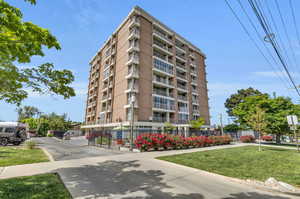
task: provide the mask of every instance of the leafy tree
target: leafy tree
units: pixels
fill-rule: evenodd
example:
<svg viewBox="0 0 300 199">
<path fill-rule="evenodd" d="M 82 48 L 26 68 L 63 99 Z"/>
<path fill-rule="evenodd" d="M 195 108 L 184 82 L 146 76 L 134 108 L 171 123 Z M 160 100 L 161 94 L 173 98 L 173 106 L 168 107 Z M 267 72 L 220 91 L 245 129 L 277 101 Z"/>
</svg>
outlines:
<svg viewBox="0 0 300 199">
<path fill-rule="evenodd" d="M 38 123 L 37 119 L 33 118 L 28 118 L 20 120 L 21 122 L 27 124 L 29 128 L 29 130 L 36 130 L 38 127 Z"/>
<path fill-rule="evenodd" d="M 240 129 L 239 125 L 235 124 L 229 124 L 225 126 L 224 129 L 225 132 L 233 132 L 234 133 L 240 130 Z"/>
<path fill-rule="evenodd" d="M 280 139 L 281 135 L 291 133 L 285 116 L 292 114 L 300 116 L 300 106 L 293 104 L 290 98 L 281 97 L 271 98 L 265 95 L 260 96 L 252 96 L 245 98 L 243 102 L 237 105 L 233 110 L 233 114 L 237 119 L 238 123 L 245 128 L 252 128 L 248 122 L 250 115 L 254 114 L 257 108 L 258 107 L 264 110 L 267 124 L 265 129 L 265 133 L 272 134 L 276 134 L 276 142 L 280 144 Z"/>
<path fill-rule="evenodd" d="M 175 128 L 176 127 L 169 122 L 165 122 L 164 125 L 164 130 L 170 132 L 174 130 Z"/>
<path fill-rule="evenodd" d="M 22 12 L 17 8 L 12 6 L 3 0 L 0 0 L 0 100 L 4 100 L 5 102 L 19 105 L 24 99 L 28 97 L 28 89 L 34 92 L 42 94 L 55 94 L 63 96 L 66 99 L 75 96 L 74 89 L 69 85 L 74 81 L 74 77 L 71 71 L 67 70 L 55 70 L 53 63 L 45 63 L 39 66 L 34 66 L 26 68 L 18 68 L 15 64 L 31 63 L 31 56 L 44 56 L 43 48 L 54 48 L 59 51 L 60 46 L 56 38 L 51 34 L 49 30 L 40 27 L 30 22 L 24 22 Z M 24 0 L 32 4 L 36 4 L 36 0 Z"/>
<path fill-rule="evenodd" d="M 195 129 L 200 129 L 205 123 L 205 122 L 204 118 L 200 117 L 195 120 L 191 120 L 190 123 L 191 127 Z"/>
<path fill-rule="evenodd" d="M 259 136 L 259 151 L 261 151 L 261 138 L 263 131 L 266 131 L 267 123 L 266 119 L 266 115 L 265 111 L 258 107 L 256 107 L 254 114 L 248 115 L 248 119 L 249 118 L 247 122 L 250 127 L 255 131 L 258 132 Z"/>
<path fill-rule="evenodd" d="M 263 93 L 262 93 L 258 90 L 251 87 L 250 87 L 246 89 L 242 89 L 238 90 L 236 94 L 232 94 L 226 101 L 225 104 L 224 104 L 227 109 L 227 114 L 230 116 L 234 116 L 233 112 L 232 111 L 239 103 L 243 102 L 246 97 L 251 96 L 268 95 Z"/>
<path fill-rule="evenodd" d="M 27 118 L 31 118 L 38 115 L 39 113 L 40 115 L 40 112 L 38 108 L 31 106 L 23 106 L 25 107 L 21 107 L 17 108 L 18 117 L 18 121 L 20 121 Z"/>
</svg>

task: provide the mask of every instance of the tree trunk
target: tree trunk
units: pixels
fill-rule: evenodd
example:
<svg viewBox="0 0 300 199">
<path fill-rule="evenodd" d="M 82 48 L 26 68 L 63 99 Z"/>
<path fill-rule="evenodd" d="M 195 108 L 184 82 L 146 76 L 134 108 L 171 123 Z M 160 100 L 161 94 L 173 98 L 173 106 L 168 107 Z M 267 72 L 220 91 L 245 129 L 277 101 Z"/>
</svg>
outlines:
<svg viewBox="0 0 300 199">
<path fill-rule="evenodd" d="M 276 144 L 281 144 L 281 134 L 276 134 Z"/>
</svg>

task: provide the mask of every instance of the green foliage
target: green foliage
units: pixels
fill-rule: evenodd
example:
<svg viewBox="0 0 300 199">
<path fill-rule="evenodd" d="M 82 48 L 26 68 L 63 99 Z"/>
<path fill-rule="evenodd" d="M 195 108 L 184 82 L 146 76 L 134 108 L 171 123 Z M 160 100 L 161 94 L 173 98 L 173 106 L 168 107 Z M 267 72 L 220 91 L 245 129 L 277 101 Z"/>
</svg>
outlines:
<svg viewBox="0 0 300 199">
<path fill-rule="evenodd" d="M 204 118 L 200 117 L 196 120 L 191 120 L 190 123 L 191 127 L 195 129 L 200 129 L 205 123 L 205 122 Z"/>
<path fill-rule="evenodd" d="M 17 108 L 18 116 L 18 121 L 21 121 L 25 119 L 31 118 L 38 115 L 39 113 L 40 115 L 40 112 L 38 108 L 31 106 L 23 106 L 25 107 L 21 107 Z"/>
<path fill-rule="evenodd" d="M 49 30 L 40 27 L 30 22 L 25 22 L 22 20 L 23 16 L 21 12 L 18 8 L 12 6 L 3 0 L 0 0 L 0 81 L 0 99 L 10 103 L 19 105 L 28 95 L 28 89 L 30 89 L 34 92 L 42 94 L 55 94 L 63 96 L 65 98 L 69 98 L 75 95 L 74 89 L 69 85 L 74 81 L 74 77 L 71 71 L 67 70 L 55 70 L 53 64 L 49 63 L 45 63 L 39 66 L 34 66 L 26 68 L 19 68 L 14 64 L 31 63 L 31 56 L 44 56 L 43 49 L 46 48 L 54 48 L 59 51 L 60 46 L 56 38 L 51 34 Z M 36 4 L 36 0 L 25 0 L 32 4 Z"/>
<path fill-rule="evenodd" d="M 246 89 L 242 89 L 238 90 L 236 94 L 232 94 L 226 101 L 225 104 L 224 104 L 227 109 L 227 112 L 229 116 L 234 116 L 233 112 L 232 112 L 235 107 L 240 103 L 243 102 L 246 97 L 251 96 L 258 96 L 263 95 L 267 96 L 267 94 L 262 93 L 258 90 L 251 87 L 250 87 Z"/>
<path fill-rule="evenodd" d="M 236 132 L 240 130 L 240 127 L 236 124 L 229 124 L 225 126 L 224 129 L 225 132 Z"/>
<path fill-rule="evenodd" d="M 171 131 L 175 129 L 175 126 L 173 125 L 169 122 L 165 122 L 164 125 L 164 129 L 167 131 Z"/>
<path fill-rule="evenodd" d="M 28 118 L 21 121 L 22 122 L 28 124 L 30 130 L 36 130 L 38 134 L 38 135 L 45 136 L 47 135 L 47 131 L 50 130 L 56 130 L 65 131 L 69 130 L 72 126 L 72 122 L 71 121 L 67 119 L 67 114 L 59 115 L 55 113 L 51 113 L 49 114 L 44 114 L 42 115 L 38 118 Z"/>
<path fill-rule="evenodd" d="M 246 128 L 254 128 L 249 122 L 249 117 L 255 114 L 257 107 L 265 111 L 265 121 L 266 125 L 264 129 L 265 133 L 272 134 L 280 134 L 278 135 L 286 134 L 290 132 L 288 124 L 286 118 L 287 115 L 294 114 L 299 116 L 300 112 L 300 106 L 292 103 L 291 99 L 282 97 L 272 98 L 268 96 L 252 96 L 245 98 L 243 102 L 237 105 L 233 110 L 233 115 L 237 118 L 237 122 Z"/>
<path fill-rule="evenodd" d="M 26 148 L 31 150 L 36 148 L 37 143 L 34 141 L 30 140 L 25 142 Z"/>
</svg>

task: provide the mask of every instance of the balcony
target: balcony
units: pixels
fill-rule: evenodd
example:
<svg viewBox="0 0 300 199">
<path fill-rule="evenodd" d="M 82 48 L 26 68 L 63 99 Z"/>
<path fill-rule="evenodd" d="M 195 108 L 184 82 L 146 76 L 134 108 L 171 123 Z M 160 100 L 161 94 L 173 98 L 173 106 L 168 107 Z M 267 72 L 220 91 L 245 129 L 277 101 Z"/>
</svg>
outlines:
<svg viewBox="0 0 300 199">
<path fill-rule="evenodd" d="M 178 63 L 176 63 L 177 70 L 178 69 L 182 71 L 186 72 L 186 66 Z"/>
<path fill-rule="evenodd" d="M 133 52 L 139 52 L 140 48 L 139 50 L 139 46 L 138 43 L 133 43 L 135 44 L 130 44 L 128 49 L 127 50 L 128 53 Z"/>
<path fill-rule="evenodd" d="M 135 29 L 133 30 L 129 33 L 128 40 L 137 39 L 141 38 L 140 37 L 140 34 L 138 30 Z"/>
<path fill-rule="evenodd" d="M 139 18 L 136 17 L 136 16 L 132 16 L 134 17 L 130 18 L 129 25 L 129 27 L 134 27 L 135 26 L 139 27 L 140 26 L 140 22 Z"/>
<path fill-rule="evenodd" d="M 193 99 L 192 102 L 192 104 L 199 105 L 199 100 L 197 100 Z"/>
<path fill-rule="evenodd" d="M 178 111 L 184 113 L 188 113 L 189 112 L 187 107 L 178 107 Z"/>
<path fill-rule="evenodd" d="M 181 84 L 177 84 L 177 88 L 180 89 L 185 90 L 183 91 L 187 91 L 187 87 L 186 86 Z"/>
<path fill-rule="evenodd" d="M 129 56 L 128 62 L 125 64 L 129 65 L 134 64 L 139 64 L 139 56 L 137 55 L 131 55 L 133 56 Z"/>
<path fill-rule="evenodd" d="M 172 49 L 170 49 L 165 45 L 161 43 L 154 40 L 153 43 L 153 48 L 155 48 L 164 52 L 170 55 L 173 55 Z"/>
<path fill-rule="evenodd" d="M 190 62 L 190 65 L 195 68 L 196 68 L 196 64 L 194 62 Z"/>
<path fill-rule="evenodd" d="M 158 95 L 172 98 L 174 97 L 172 93 L 168 93 L 168 92 L 156 89 L 153 89 L 153 93 L 154 95 Z"/>
<path fill-rule="evenodd" d="M 167 87 L 171 88 L 175 88 L 174 87 L 171 82 L 166 79 L 162 78 L 157 78 L 157 76 L 154 76 L 153 79 L 153 83 L 158 85 Z"/>
<path fill-rule="evenodd" d="M 161 123 L 168 122 L 168 118 L 166 117 L 156 117 L 154 116 L 152 120 L 153 122 L 157 122 Z"/>
<path fill-rule="evenodd" d="M 177 53 L 176 54 L 176 58 L 183 62 L 186 62 L 186 59 L 184 55 Z"/>
<path fill-rule="evenodd" d="M 88 107 L 92 107 L 96 106 L 96 101 L 93 101 L 88 103 Z"/>
<path fill-rule="evenodd" d="M 197 71 L 195 69 L 191 69 L 190 73 L 191 71 L 191 75 L 196 76 L 197 76 Z"/>
<path fill-rule="evenodd" d="M 183 81 L 187 81 L 187 79 L 186 75 L 180 74 L 182 73 L 178 73 L 177 72 L 176 77 Z"/>
<path fill-rule="evenodd" d="M 188 101 L 188 100 L 187 96 L 179 95 L 178 94 L 177 99 L 183 101 Z"/>
<path fill-rule="evenodd" d="M 128 76 L 127 74 L 126 79 L 135 78 L 139 78 L 139 74 L 137 70 L 131 70 L 129 71 L 128 72 Z"/>
<path fill-rule="evenodd" d="M 195 59 L 195 54 L 194 53 L 190 53 L 189 56 L 194 59 Z"/>
<path fill-rule="evenodd" d="M 131 92 L 137 93 L 138 91 L 138 86 L 136 85 L 132 87 L 129 83 L 128 88 L 129 89 L 125 90 L 125 93 L 133 93 Z"/>
<path fill-rule="evenodd" d="M 131 108 L 131 104 L 129 103 L 127 103 L 124 107 L 124 108 L 128 109 L 126 108 Z M 138 108 L 138 103 L 136 101 L 134 104 L 134 108 Z M 129 100 L 128 99 L 128 101 L 129 101 Z"/>
<path fill-rule="evenodd" d="M 200 115 L 200 111 L 197 109 L 193 109 L 192 113 L 195 115 Z"/>
<path fill-rule="evenodd" d="M 174 111 L 175 110 L 175 106 L 173 105 L 165 104 L 157 103 L 153 102 L 153 108 L 162 109 L 169 111 Z"/>
<path fill-rule="evenodd" d="M 195 85 L 199 84 L 198 83 L 196 79 L 192 79 L 191 82 L 191 84 Z"/>
<path fill-rule="evenodd" d="M 168 38 L 167 34 L 164 34 L 154 29 L 153 30 L 153 36 L 157 37 L 157 38 L 161 39 L 166 42 L 172 45 L 173 45 L 173 41 L 172 40 Z"/>
<path fill-rule="evenodd" d="M 162 59 L 154 58 L 154 65 L 153 69 L 154 69 L 159 72 L 165 75 L 168 75 L 173 76 L 174 72 L 173 70 L 173 66 L 171 64 L 165 63 L 167 62 L 160 60 Z"/>
</svg>

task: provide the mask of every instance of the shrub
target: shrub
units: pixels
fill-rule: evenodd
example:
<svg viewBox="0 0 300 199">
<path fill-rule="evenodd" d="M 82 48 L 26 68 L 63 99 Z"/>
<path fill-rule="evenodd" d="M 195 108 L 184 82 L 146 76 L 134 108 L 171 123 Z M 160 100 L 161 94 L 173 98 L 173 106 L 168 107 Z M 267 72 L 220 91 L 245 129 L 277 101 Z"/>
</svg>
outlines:
<svg viewBox="0 0 300 199">
<path fill-rule="evenodd" d="M 272 141 L 273 139 L 273 137 L 271 136 L 265 135 L 267 136 L 262 136 L 262 140 L 267 141 Z"/>
<path fill-rule="evenodd" d="M 135 144 L 137 148 L 143 151 L 147 151 L 151 149 L 157 150 L 160 149 L 178 149 L 194 147 L 202 147 L 214 145 L 229 144 L 232 140 L 230 136 L 212 136 L 208 137 L 204 136 L 194 136 L 185 138 L 181 136 L 176 135 L 164 134 L 143 134 L 139 136 L 135 139 Z"/>
<path fill-rule="evenodd" d="M 30 140 L 25 142 L 26 148 L 32 150 L 30 149 L 35 149 L 37 144 L 36 143 L 35 141 Z"/>
<path fill-rule="evenodd" d="M 255 140 L 254 136 L 250 135 L 244 135 L 246 136 L 241 136 L 240 139 L 241 142 L 246 143 L 253 143 Z"/>
<path fill-rule="evenodd" d="M 52 137 L 55 136 L 51 133 L 48 133 L 47 136 L 48 137 Z"/>
</svg>

